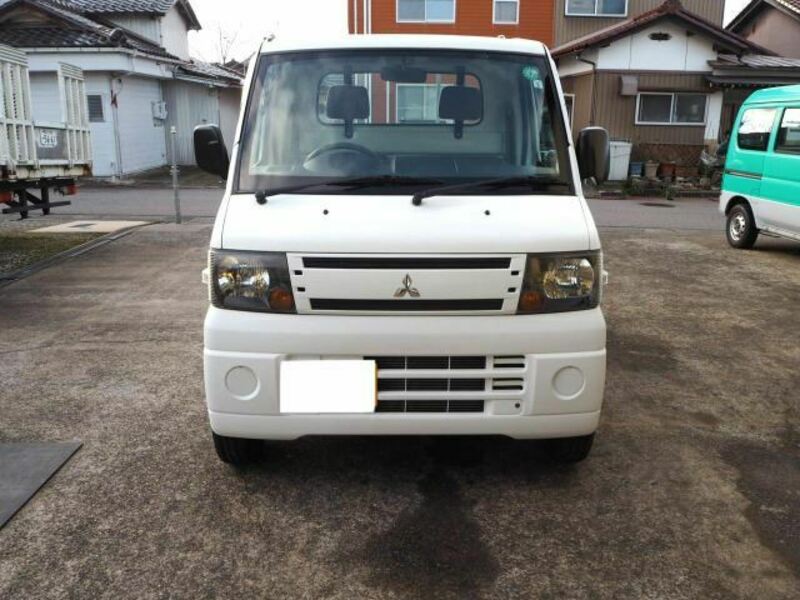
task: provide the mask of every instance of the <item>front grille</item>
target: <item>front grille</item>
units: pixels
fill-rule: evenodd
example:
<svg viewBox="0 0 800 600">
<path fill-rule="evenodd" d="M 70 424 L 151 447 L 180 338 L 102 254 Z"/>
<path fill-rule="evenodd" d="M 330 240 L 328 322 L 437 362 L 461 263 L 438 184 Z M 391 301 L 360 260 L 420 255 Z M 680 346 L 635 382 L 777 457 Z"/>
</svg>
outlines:
<svg viewBox="0 0 800 600">
<path fill-rule="evenodd" d="M 445 314 L 482 316 L 500 314 L 512 315 L 516 312 L 527 258 L 525 254 L 487 255 L 448 254 L 430 255 L 378 254 L 312 255 L 289 253 L 287 259 L 298 314 L 408 315 Z"/>
<path fill-rule="evenodd" d="M 483 413 L 487 403 L 496 400 L 516 403 L 519 409 L 524 394 L 526 361 L 525 356 L 496 357 L 465 355 L 461 356 L 366 356 L 364 360 L 375 360 L 378 372 L 378 400 L 377 413 Z"/>
<path fill-rule="evenodd" d="M 485 401 L 481 400 L 463 400 L 459 401 L 437 400 L 383 400 L 378 402 L 376 411 L 380 413 L 483 413 Z"/>
<path fill-rule="evenodd" d="M 373 300 L 312 298 L 309 302 L 312 310 L 341 311 L 390 312 L 426 312 L 449 311 L 502 311 L 504 299 L 423 300 Z"/>
<path fill-rule="evenodd" d="M 372 270 L 376 269 L 409 271 L 418 270 L 456 270 L 467 269 L 472 270 L 481 269 L 508 269 L 511 264 L 511 257 L 366 257 L 306 257 L 302 258 L 304 268 L 311 269 L 362 269 Z"/>
</svg>

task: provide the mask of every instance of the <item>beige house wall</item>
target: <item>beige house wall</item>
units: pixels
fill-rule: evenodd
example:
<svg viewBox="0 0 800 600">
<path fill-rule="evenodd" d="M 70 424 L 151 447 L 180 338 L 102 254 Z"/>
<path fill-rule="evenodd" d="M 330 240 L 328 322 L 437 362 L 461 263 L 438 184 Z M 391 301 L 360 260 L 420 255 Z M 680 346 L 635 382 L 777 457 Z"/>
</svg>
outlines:
<svg viewBox="0 0 800 600">
<path fill-rule="evenodd" d="M 750 41 L 773 51 L 782 56 L 796 58 L 800 58 L 800 19 L 795 18 L 773 7 L 765 5 L 758 15 L 739 29 L 739 34 Z"/>
<path fill-rule="evenodd" d="M 555 13 L 555 46 L 562 45 L 577 38 L 621 22 L 625 18 L 605 18 L 589 16 L 566 16 L 566 0 L 556 0 Z M 724 10 L 724 2 L 720 0 L 683 0 L 683 4 L 686 9 L 718 25 L 723 26 Z M 655 8 L 662 4 L 664 0 L 628 0 L 628 14 L 626 18 L 634 16 Z"/>
</svg>

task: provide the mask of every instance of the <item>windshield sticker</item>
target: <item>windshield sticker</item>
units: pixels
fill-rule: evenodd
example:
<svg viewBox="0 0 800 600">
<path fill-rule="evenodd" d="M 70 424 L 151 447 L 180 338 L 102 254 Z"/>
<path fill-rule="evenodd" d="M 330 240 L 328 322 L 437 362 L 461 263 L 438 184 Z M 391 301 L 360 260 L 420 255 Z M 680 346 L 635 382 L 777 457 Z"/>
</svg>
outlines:
<svg viewBox="0 0 800 600">
<path fill-rule="evenodd" d="M 522 69 L 522 74 L 524 78 L 530 81 L 541 81 L 541 77 L 540 72 L 538 68 L 534 66 L 527 66 Z"/>
</svg>

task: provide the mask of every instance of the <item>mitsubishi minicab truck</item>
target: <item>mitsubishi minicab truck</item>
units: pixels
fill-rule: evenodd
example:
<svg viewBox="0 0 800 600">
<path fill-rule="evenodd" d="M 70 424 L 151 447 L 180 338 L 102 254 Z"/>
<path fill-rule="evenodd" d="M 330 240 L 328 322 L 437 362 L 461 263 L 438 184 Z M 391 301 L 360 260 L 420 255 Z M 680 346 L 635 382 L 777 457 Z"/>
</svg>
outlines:
<svg viewBox="0 0 800 600">
<path fill-rule="evenodd" d="M 736 248 L 752 248 L 760 233 L 800 241 L 800 85 L 760 90 L 752 94 L 742 106 L 729 144 L 720 203 L 720 209 L 727 217 L 726 235 L 730 245 Z"/>
<path fill-rule="evenodd" d="M 262 440 L 286 440 L 319 435 L 493 435 L 542 440 L 554 459 L 572 463 L 588 456 L 600 417 L 606 368 L 606 324 L 600 307 L 604 275 L 601 242 L 580 186 L 583 179 L 605 180 L 609 166 L 608 133 L 601 128 L 584 129 L 574 144 L 556 69 L 545 46 L 535 41 L 448 36 L 371 36 L 301 43 L 269 42 L 253 59 L 247 79 L 240 126 L 229 155 L 218 126 L 200 126 L 194 134 L 199 166 L 228 180 L 212 236 L 207 279 L 211 303 L 205 323 L 205 388 L 215 447 L 222 461 L 238 465 L 257 458 Z"/>
</svg>

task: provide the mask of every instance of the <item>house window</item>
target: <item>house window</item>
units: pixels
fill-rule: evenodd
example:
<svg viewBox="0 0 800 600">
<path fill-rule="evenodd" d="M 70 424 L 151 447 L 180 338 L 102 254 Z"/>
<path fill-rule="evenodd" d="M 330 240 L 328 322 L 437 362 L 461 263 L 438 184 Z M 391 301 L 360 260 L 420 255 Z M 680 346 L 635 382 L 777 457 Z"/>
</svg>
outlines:
<svg viewBox="0 0 800 600">
<path fill-rule="evenodd" d="M 455 22 L 455 8 L 456 0 L 397 0 L 397 22 L 410 22 L 451 23 Z"/>
<path fill-rule="evenodd" d="M 87 95 L 89 122 L 105 122 L 104 113 L 104 109 L 102 95 Z"/>
<path fill-rule="evenodd" d="M 440 84 L 397 84 L 397 123 L 404 123 L 414 122 L 423 123 L 439 123 L 439 100 L 441 89 Z"/>
<path fill-rule="evenodd" d="M 737 143 L 740 149 L 763 151 L 767 150 L 776 115 L 776 109 L 749 109 L 744 112 L 741 123 L 738 130 Z"/>
<path fill-rule="evenodd" d="M 785 111 L 779 132 L 775 150 L 782 153 L 800 154 L 800 109 L 794 108 L 790 108 Z"/>
<path fill-rule="evenodd" d="M 571 128 L 574 121 L 574 113 L 575 95 L 566 93 L 565 92 L 564 96 L 566 107 L 568 120 Z"/>
<path fill-rule="evenodd" d="M 591 16 L 614 17 L 623 17 L 627 16 L 627 0 L 567 0 L 566 5 L 566 16 Z"/>
<path fill-rule="evenodd" d="M 519 0 L 494 0 L 493 23 L 498 24 L 518 24 L 519 20 Z"/>
<path fill-rule="evenodd" d="M 705 124 L 706 118 L 707 96 L 703 94 L 679 93 L 640 93 L 637 97 L 636 125 L 695 125 L 700 126 Z"/>
</svg>

